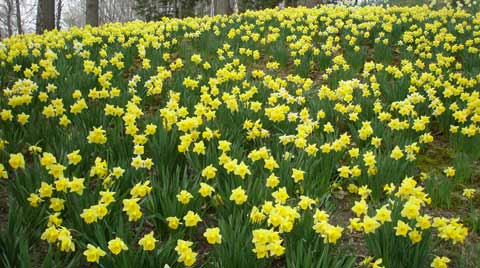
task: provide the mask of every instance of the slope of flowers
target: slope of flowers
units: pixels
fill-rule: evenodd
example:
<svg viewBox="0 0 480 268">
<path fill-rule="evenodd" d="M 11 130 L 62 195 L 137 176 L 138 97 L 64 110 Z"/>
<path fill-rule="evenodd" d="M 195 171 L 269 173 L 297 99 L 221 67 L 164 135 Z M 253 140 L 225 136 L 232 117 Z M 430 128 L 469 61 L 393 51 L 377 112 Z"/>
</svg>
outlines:
<svg viewBox="0 0 480 268">
<path fill-rule="evenodd" d="M 44 264 L 53 261 L 61 267 L 77 267 L 92 263 L 102 267 L 179 267 L 190 266 L 225 267 L 352 267 L 357 264 L 373 267 L 446 267 L 454 256 L 439 256 L 436 245 L 462 244 L 470 232 L 461 218 L 436 215 L 428 185 L 432 175 L 467 186 L 475 177 L 463 167 L 478 160 L 480 108 L 479 82 L 480 15 L 447 9 L 434 11 L 424 7 L 348 7 L 322 6 L 316 9 L 303 8 L 249 12 L 240 15 L 165 20 L 153 23 L 135 22 L 49 32 L 43 35 L 24 35 L 4 40 L 0 47 L 2 95 L 0 99 L 0 174 L 9 195 L 9 222 L 14 221 L 25 238 L 3 260 L 14 261 L 16 256 L 29 256 L 36 244 L 46 249 Z M 418 166 L 418 158 L 440 135 L 465 164 L 451 163 L 438 175 Z M 361 237 L 363 250 L 345 250 L 353 237 Z M 347 217 L 338 217 L 337 208 L 345 202 L 352 208 Z M 337 200 L 334 194 L 343 192 L 348 189 L 350 199 Z M 475 190 L 466 188 L 465 201 L 475 197 Z"/>
</svg>

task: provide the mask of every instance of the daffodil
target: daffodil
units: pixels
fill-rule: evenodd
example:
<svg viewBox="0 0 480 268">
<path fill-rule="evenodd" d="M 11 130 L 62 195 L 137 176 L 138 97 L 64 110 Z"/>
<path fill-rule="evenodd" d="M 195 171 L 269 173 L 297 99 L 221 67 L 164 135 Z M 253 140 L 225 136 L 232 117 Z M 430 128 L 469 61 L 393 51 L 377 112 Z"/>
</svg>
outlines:
<svg viewBox="0 0 480 268">
<path fill-rule="evenodd" d="M 154 233 L 152 230 L 150 233 L 146 234 L 139 240 L 138 245 L 142 246 L 144 251 L 151 251 L 155 249 L 155 244 L 158 240 L 154 238 Z"/>
<path fill-rule="evenodd" d="M 128 250 L 128 248 L 126 244 L 125 244 L 123 240 L 117 237 L 118 238 L 113 239 L 108 242 L 108 249 L 115 255 L 121 254 L 120 253 L 121 251 Z"/>
<path fill-rule="evenodd" d="M 222 238 L 221 233 L 220 235 L 220 230 L 217 226 L 216 228 L 207 228 L 203 235 L 207 240 L 209 244 L 221 244 Z"/>
<path fill-rule="evenodd" d="M 406 223 L 401 220 L 398 220 L 396 227 L 393 228 L 397 231 L 396 232 L 395 234 L 398 236 L 403 236 L 405 237 L 410 230 L 412 230 L 410 226 Z"/>
<path fill-rule="evenodd" d="M 230 196 L 230 200 L 234 201 L 236 205 L 241 205 L 246 202 L 248 197 L 246 194 L 245 190 L 240 186 L 232 190 L 232 192 Z"/>
<path fill-rule="evenodd" d="M 94 263 L 92 262 L 98 263 L 100 258 L 106 255 L 106 252 L 101 249 L 100 247 L 96 247 L 88 243 L 87 248 L 83 253 L 84 256 L 86 256 L 88 262 Z"/>
<path fill-rule="evenodd" d="M 25 167 L 25 161 L 23 155 L 20 153 L 16 153 L 18 154 L 10 154 L 10 158 L 8 162 L 9 162 L 10 166 L 14 169 L 24 169 Z"/>
</svg>

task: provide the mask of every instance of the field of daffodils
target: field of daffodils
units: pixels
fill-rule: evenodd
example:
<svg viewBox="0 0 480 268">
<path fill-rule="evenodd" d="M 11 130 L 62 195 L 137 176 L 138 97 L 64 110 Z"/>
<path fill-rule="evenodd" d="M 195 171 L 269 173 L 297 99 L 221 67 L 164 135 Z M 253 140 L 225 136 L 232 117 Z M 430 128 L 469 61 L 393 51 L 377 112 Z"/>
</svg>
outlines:
<svg viewBox="0 0 480 268">
<path fill-rule="evenodd" d="M 312 9 L 302 8 L 272 9 L 225 16 L 163 20 L 149 23 L 139 21 L 48 32 L 42 35 L 27 34 L 3 40 L 0 44 L 0 262 L 2 267 L 181 267 L 396 268 L 480 267 L 480 91 L 480 14 L 452 9 L 433 10 L 426 7 L 347 7 L 328 5 Z"/>
</svg>

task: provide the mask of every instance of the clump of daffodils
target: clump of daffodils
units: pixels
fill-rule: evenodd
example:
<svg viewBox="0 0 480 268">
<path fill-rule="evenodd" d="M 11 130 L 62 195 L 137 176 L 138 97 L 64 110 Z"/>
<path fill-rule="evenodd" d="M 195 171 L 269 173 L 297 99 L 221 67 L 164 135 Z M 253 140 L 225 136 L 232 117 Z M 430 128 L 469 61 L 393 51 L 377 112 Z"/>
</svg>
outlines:
<svg viewBox="0 0 480 268">
<path fill-rule="evenodd" d="M 427 247 L 427 244 L 432 238 L 434 231 L 440 239 L 454 244 L 463 243 L 468 233 L 468 229 L 462 224 L 458 218 L 449 219 L 444 217 L 434 217 L 421 211 L 430 204 L 431 200 L 425 192 L 423 187 L 419 185 L 413 177 L 406 177 L 398 187 L 391 185 L 385 185 L 385 191 L 388 198 L 387 203 L 375 210 L 369 208 L 366 197 L 356 201 L 352 209 L 356 216 L 350 219 L 349 229 L 352 231 L 363 232 L 369 245 L 375 245 L 379 248 L 385 247 L 382 252 L 373 250 L 377 256 L 389 261 L 394 254 L 398 254 L 421 259 L 415 261 L 424 261 L 426 257 L 423 248 Z M 432 263 L 433 267 L 448 267 L 446 266 L 439 266 L 443 261 L 441 258 Z M 386 250 L 390 244 L 396 244 L 396 250 Z"/>
<path fill-rule="evenodd" d="M 314 218 L 314 222 L 313 229 L 324 238 L 324 243 L 329 243 L 333 244 L 337 243 L 337 240 L 341 238 L 344 228 L 341 227 L 337 225 L 337 226 L 332 225 L 328 223 L 329 215 L 324 211 L 317 209 L 313 217 Z"/>
<path fill-rule="evenodd" d="M 296 8 L 250 11 L 232 16 L 210 16 L 149 22 L 137 21 L 6 38 L 0 44 L 0 73 L 5 74 L 0 97 L 0 179 L 16 204 L 38 212 L 38 219 L 26 219 L 17 223 L 42 221 L 39 238 L 55 250 L 74 255 L 73 264 L 78 259 L 104 267 L 119 261 L 129 264 L 124 255 L 142 253 L 146 260 L 174 250 L 183 266 L 204 265 L 197 260 L 218 261 L 226 266 L 263 266 L 292 257 L 300 262 L 299 266 L 316 266 L 299 254 L 315 255 L 308 251 L 319 245 L 323 248 L 339 247 L 355 232 L 363 236 L 369 254 L 360 265 L 376 268 L 393 266 L 445 268 L 451 261 L 447 256 L 435 256 L 427 243 L 435 238 L 443 243 L 462 244 L 469 232 L 462 219 L 437 216 L 431 206 L 438 200 L 430 191 L 426 174 L 421 175 L 421 182 L 409 176 L 420 168 L 418 160 L 440 133 L 449 139 L 450 148 L 472 162 L 480 131 L 480 77 L 475 68 L 478 64 L 480 15 L 471 12 L 477 2 L 467 0 L 455 9 L 434 10 L 428 7 L 393 7 L 369 6 L 354 8 L 326 5 L 314 9 Z M 349 219 L 337 222 L 336 211 L 329 211 L 330 196 L 344 195 L 344 188 L 355 195 Z M 455 162 L 440 170 L 447 186 L 457 184 L 467 175 L 462 164 Z M 250 252 L 241 265 L 225 251 L 236 242 Z M 462 184 L 464 198 L 475 218 L 477 189 Z M 321 242 L 301 252 L 286 251 L 312 239 Z M 225 222 L 243 230 L 232 235 Z M 202 245 L 202 258 L 193 250 L 198 242 Z M 329 261 L 336 254 L 324 254 Z M 293 239 L 300 232 L 306 237 Z"/>
<path fill-rule="evenodd" d="M 393 222 L 393 233 L 397 236 L 401 236 L 410 239 L 412 244 L 416 244 L 422 240 L 422 234 L 433 227 L 438 231 L 438 236 L 444 240 L 450 241 L 454 244 L 459 242 L 463 242 L 468 233 L 468 229 L 461 224 L 458 219 L 449 219 L 442 217 L 433 217 L 427 214 L 422 214 L 421 209 L 431 203 L 431 199 L 424 192 L 423 187 L 417 185 L 417 181 L 410 177 L 406 177 L 395 192 L 387 185 L 385 190 L 391 194 L 392 202 L 379 208 L 372 216 L 369 216 L 368 209 L 368 205 L 365 200 L 355 201 L 355 205 L 352 208 L 357 217 L 363 216 L 363 219 L 359 218 L 355 218 L 350 219 L 350 230 L 362 231 L 366 234 L 373 233 L 380 227 L 386 223 Z M 394 210 L 400 212 L 394 219 L 392 213 Z"/>
<path fill-rule="evenodd" d="M 194 252 L 193 252 L 192 248 L 193 242 L 179 239 L 176 245 L 175 250 L 179 256 L 178 261 L 183 263 L 185 266 L 189 267 L 193 265 L 196 261 L 197 256 L 198 254 Z"/>
<path fill-rule="evenodd" d="M 252 242 L 254 245 L 253 251 L 258 259 L 267 258 L 273 256 L 282 256 L 285 251 L 285 247 L 282 246 L 283 238 L 282 240 L 278 232 L 272 230 L 264 229 L 257 229 L 252 231 L 253 237 Z"/>
</svg>

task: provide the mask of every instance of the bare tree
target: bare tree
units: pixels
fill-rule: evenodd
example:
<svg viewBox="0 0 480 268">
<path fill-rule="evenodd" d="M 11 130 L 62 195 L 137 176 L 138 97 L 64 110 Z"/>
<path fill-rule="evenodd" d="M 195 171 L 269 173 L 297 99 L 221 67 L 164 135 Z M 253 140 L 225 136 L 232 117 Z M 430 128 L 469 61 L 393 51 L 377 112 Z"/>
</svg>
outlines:
<svg viewBox="0 0 480 268">
<path fill-rule="evenodd" d="M 298 4 L 298 0 L 286 0 L 285 2 L 286 6 L 292 7 L 296 7 Z"/>
<path fill-rule="evenodd" d="M 321 1 L 319 0 L 299 0 L 298 3 L 300 5 L 307 7 L 314 7 L 316 5 L 321 3 Z"/>
<path fill-rule="evenodd" d="M 46 30 L 51 30 L 55 28 L 55 0 L 40 0 L 38 1 L 37 12 L 37 23 L 36 32 L 38 33 L 42 33 Z"/>
<path fill-rule="evenodd" d="M 88 24 L 92 26 L 98 26 L 99 24 L 99 0 L 86 0 L 86 24 Z"/>
<path fill-rule="evenodd" d="M 37 14 L 39 14 L 37 7 L 38 5 L 38 0 L 0 0 L 0 35 L 4 38 L 9 37 L 10 35 L 26 33 L 35 32 L 37 23 Z"/>
<path fill-rule="evenodd" d="M 227 14 L 232 14 L 232 9 L 229 0 L 214 0 L 215 8 L 214 6 L 215 12 L 215 14 L 224 14 L 229 15 Z"/>
<path fill-rule="evenodd" d="M 13 8 L 12 4 L 13 5 L 11 0 L 6 0 L 6 20 L 7 32 L 7 36 L 9 36 L 13 35 L 12 22 L 11 20 Z"/>
<path fill-rule="evenodd" d="M 99 3 L 99 23 L 102 24 L 112 22 L 125 22 L 134 20 L 137 18 L 135 12 L 135 2 L 130 0 L 101 0 Z"/>
<path fill-rule="evenodd" d="M 42 4 L 41 0 L 38 0 L 36 9 L 37 13 L 36 18 L 36 28 L 35 32 L 38 34 L 42 32 L 42 21 L 41 23 L 42 17 L 41 12 Z"/>
<path fill-rule="evenodd" d="M 183 4 L 181 0 L 177 1 L 178 0 L 175 0 L 174 6 L 175 12 L 175 16 L 178 18 L 182 18 L 183 16 Z"/>
<path fill-rule="evenodd" d="M 35 32 L 36 30 L 36 26 L 37 16 L 36 18 L 37 10 L 37 6 L 38 4 L 36 0 L 21 0 L 21 4 L 22 22 L 23 30 L 25 33 L 30 32 Z"/>
<path fill-rule="evenodd" d="M 17 17 L 17 23 L 14 24 L 15 28 L 14 32 L 19 34 L 23 33 L 34 32 L 36 24 L 37 17 L 36 19 L 37 9 L 37 0 L 15 0 L 16 9 L 16 13 L 20 17 Z"/>
<path fill-rule="evenodd" d="M 60 29 L 61 27 L 61 21 L 62 13 L 63 1 L 61 0 L 57 0 L 57 8 L 56 21 L 55 26 L 56 24 L 56 29 Z"/>
<path fill-rule="evenodd" d="M 62 15 L 62 27 L 67 28 L 73 27 L 73 26 L 77 27 L 81 27 L 85 25 L 86 3 L 86 1 L 80 1 L 80 3 L 73 3 L 70 1 L 65 1 L 64 4 Z"/>
<path fill-rule="evenodd" d="M 15 0 L 16 11 L 16 15 L 17 29 L 18 34 L 23 34 L 22 20 L 21 17 L 20 1 L 19 0 Z"/>
<path fill-rule="evenodd" d="M 234 13 L 238 13 L 239 8 L 239 4 L 238 1 L 240 0 L 234 0 L 233 3 L 233 9 Z"/>
</svg>

